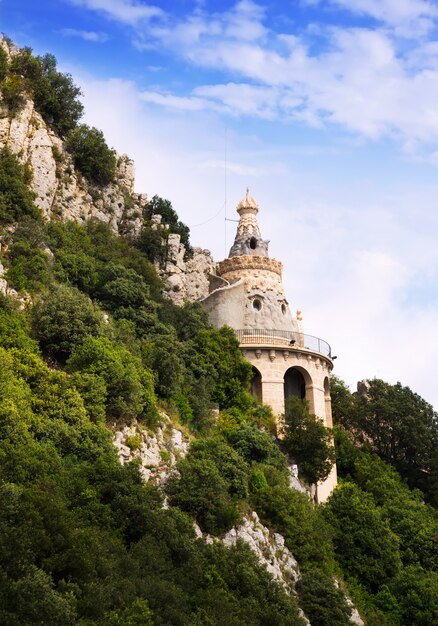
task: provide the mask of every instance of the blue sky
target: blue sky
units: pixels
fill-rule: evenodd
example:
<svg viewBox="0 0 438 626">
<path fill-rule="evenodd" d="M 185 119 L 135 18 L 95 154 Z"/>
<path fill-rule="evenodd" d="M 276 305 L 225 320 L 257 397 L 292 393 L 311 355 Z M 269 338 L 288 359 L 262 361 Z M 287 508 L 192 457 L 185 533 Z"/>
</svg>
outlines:
<svg viewBox="0 0 438 626">
<path fill-rule="evenodd" d="M 325 0 L 219 1 L 47 0 L 38 4 L 29 0 L 0 0 L 0 29 L 22 46 L 29 45 L 38 53 L 53 52 L 62 70 L 70 72 L 84 91 L 85 121 L 102 129 L 110 145 L 136 160 L 136 190 L 169 198 L 184 221 L 191 227 L 193 244 L 210 249 L 219 261 L 232 244 L 235 224 L 223 220 L 231 217 L 247 186 L 261 206 L 260 221 L 263 236 L 271 240 L 271 254 L 284 262 L 284 283 L 291 309 L 302 309 L 305 331 L 328 339 L 337 355 L 336 372 L 353 387 L 358 379 L 375 376 L 409 385 L 438 408 L 438 390 L 434 369 L 438 347 L 438 29 L 438 2 L 426 0 Z"/>
</svg>

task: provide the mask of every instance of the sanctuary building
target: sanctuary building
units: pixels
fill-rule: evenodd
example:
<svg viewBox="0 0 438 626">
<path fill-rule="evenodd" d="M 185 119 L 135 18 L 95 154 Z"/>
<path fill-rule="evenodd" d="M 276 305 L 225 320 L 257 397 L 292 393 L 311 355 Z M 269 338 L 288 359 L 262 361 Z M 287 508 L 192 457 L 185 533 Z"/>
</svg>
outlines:
<svg viewBox="0 0 438 626">
<path fill-rule="evenodd" d="M 257 219 L 259 207 L 248 191 L 245 197 L 236 207 L 240 217 L 234 242 L 227 259 L 218 263 L 215 275 L 211 277 L 209 295 L 202 301 L 209 313 L 211 322 L 218 327 L 228 325 L 235 330 L 244 356 L 253 365 L 252 393 L 264 404 L 270 405 L 280 420 L 284 413 L 285 399 L 292 395 L 309 401 L 310 411 L 322 420 L 325 426 L 332 428 L 331 401 L 329 379 L 333 364 L 330 345 L 321 339 L 304 333 L 300 311 L 293 317 L 282 287 L 282 262 L 269 257 L 268 249 L 269 241 L 262 239 Z M 317 499 L 320 503 L 326 500 L 337 484 L 336 465 L 325 481 L 317 485 Z"/>
</svg>

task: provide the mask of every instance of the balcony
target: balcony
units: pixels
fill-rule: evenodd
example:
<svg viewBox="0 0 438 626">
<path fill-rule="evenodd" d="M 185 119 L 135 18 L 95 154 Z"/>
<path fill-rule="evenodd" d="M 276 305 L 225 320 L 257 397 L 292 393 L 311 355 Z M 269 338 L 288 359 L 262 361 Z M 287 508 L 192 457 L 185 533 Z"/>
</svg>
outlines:
<svg viewBox="0 0 438 626">
<path fill-rule="evenodd" d="M 238 339 L 241 345 L 273 346 L 284 347 L 303 348 L 320 354 L 331 359 L 331 347 L 327 342 L 317 337 L 293 331 L 258 329 L 241 329 L 235 331 Z"/>
</svg>

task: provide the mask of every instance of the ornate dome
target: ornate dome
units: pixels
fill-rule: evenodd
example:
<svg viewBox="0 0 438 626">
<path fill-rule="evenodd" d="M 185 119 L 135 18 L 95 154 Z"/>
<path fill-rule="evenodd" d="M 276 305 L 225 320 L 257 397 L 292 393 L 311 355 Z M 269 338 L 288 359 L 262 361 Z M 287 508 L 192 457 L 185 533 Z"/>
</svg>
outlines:
<svg viewBox="0 0 438 626">
<path fill-rule="evenodd" d="M 247 188 L 245 197 L 239 202 L 236 208 L 237 212 L 240 214 L 242 210 L 251 209 L 255 210 L 254 211 L 254 215 L 258 213 L 259 207 L 257 203 L 253 197 L 249 195 L 249 189 Z"/>
</svg>

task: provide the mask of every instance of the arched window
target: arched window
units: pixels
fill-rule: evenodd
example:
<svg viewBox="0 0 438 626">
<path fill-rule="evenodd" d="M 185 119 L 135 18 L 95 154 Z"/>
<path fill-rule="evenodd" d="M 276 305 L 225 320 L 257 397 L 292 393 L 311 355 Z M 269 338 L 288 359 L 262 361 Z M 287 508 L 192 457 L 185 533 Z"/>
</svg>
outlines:
<svg viewBox="0 0 438 626">
<path fill-rule="evenodd" d="M 262 378 L 261 374 L 259 370 L 253 366 L 252 368 L 253 372 L 253 377 L 251 383 L 251 394 L 260 402 L 262 402 Z"/>
<path fill-rule="evenodd" d="M 287 370 L 284 376 L 284 396 L 285 400 L 292 396 L 297 397 L 301 399 L 305 399 L 306 395 L 306 384 L 305 379 L 302 373 L 296 368 L 292 367 Z"/>
<path fill-rule="evenodd" d="M 250 248 L 253 250 L 255 250 L 257 246 L 257 241 L 255 237 L 251 237 L 250 242 Z"/>
</svg>

